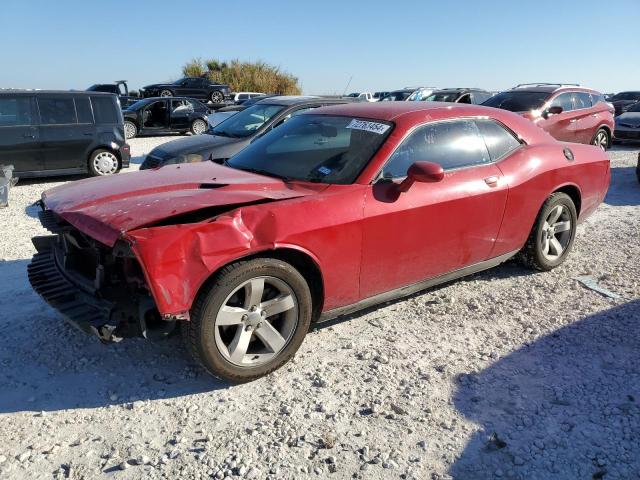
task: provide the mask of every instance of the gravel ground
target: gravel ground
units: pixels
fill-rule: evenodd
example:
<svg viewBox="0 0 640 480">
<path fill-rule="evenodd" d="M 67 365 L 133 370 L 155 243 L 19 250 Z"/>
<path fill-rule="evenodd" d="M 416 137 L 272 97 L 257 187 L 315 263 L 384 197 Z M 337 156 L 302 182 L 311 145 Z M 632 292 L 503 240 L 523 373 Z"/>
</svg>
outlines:
<svg viewBox="0 0 640 480">
<path fill-rule="evenodd" d="M 294 361 L 269 377 L 237 387 L 212 379 L 191 361 L 177 338 L 155 344 L 136 339 L 107 347 L 65 325 L 29 287 L 25 268 L 32 254 L 31 236 L 44 233 L 31 206 L 43 189 L 59 184 L 60 180 L 25 182 L 11 191 L 10 207 L 0 211 L 0 225 L 5 237 L 0 244 L 0 279 L 6 293 L 0 299 L 0 460 L 0 478 L 212 478 L 297 479 L 301 478 L 424 479 L 627 479 L 640 477 L 640 194 L 633 170 L 638 149 L 617 147 L 611 154 L 614 180 L 605 204 L 579 228 L 574 250 L 565 264 L 550 273 L 533 273 L 510 262 L 492 270 L 311 330 Z M 133 139 L 134 171 L 146 152 L 166 138 Z M 574 278 L 586 274 L 622 298 L 613 300 L 582 286 Z"/>
</svg>

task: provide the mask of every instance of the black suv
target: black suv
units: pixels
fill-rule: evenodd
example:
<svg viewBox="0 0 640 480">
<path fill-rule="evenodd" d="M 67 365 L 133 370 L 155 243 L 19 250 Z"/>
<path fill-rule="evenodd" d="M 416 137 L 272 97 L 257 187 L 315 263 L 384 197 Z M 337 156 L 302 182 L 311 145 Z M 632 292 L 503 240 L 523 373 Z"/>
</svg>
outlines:
<svg viewBox="0 0 640 480">
<path fill-rule="evenodd" d="M 199 77 L 186 77 L 171 83 L 154 84 L 143 87 L 141 91 L 143 97 L 159 97 L 181 96 L 210 101 L 215 104 L 221 104 L 230 99 L 230 89 L 227 85 L 212 83 L 208 79 Z"/>
<path fill-rule="evenodd" d="M 123 118 L 117 97 L 112 94 L 93 92 L 31 91 L 7 90 L 0 92 L 0 164 L 13 165 L 16 177 L 30 177 L 87 173 L 97 176 L 113 174 L 130 165 L 130 149 L 124 138 Z"/>
<path fill-rule="evenodd" d="M 112 93 L 117 95 L 119 99 L 122 109 L 126 108 L 140 99 L 139 97 L 130 95 L 127 82 L 126 80 L 118 80 L 113 83 L 101 84 L 95 84 L 89 87 L 86 91 L 101 92 Z"/>
<path fill-rule="evenodd" d="M 431 101 L 457 103 L 476 104 L 480 104 L 492 97 L 492 93 L 482 89 L 470 88 L 451 88 L 447 89 L 434 90 L 431 94 L 422 99 L 424 101 Z"/>
<path fill-rule="evenodd" d="M 220 161 L 228 158 L 237 153 L 254 140 L 302 112 L 322 106 L 349 103 L 352 99 L 341 99 L 304 96 L 276 96 L 263 99 L 231 116 L 207 131 L 204 135 L 193 136 L 168 142 L 153 149 L 147 156 L 141 166 L 141 170 L 159 167 L 167 164 L 188 163 L 206 160 L 213 160 Z"/>
</svg>

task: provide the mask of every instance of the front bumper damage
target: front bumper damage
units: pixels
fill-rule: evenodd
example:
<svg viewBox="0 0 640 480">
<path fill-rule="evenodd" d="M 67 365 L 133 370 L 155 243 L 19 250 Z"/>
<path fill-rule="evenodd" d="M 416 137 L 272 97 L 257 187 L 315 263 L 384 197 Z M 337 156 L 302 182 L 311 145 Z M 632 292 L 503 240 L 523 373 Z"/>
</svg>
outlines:
<svg viewBox="0 0 640 480">
<path fill-rule="evenodd" d="M 140 336 L 150 339 L 156 339 L 168 335 L 175 326 L 175 320 L 162 320 L 141 276 L 131 272 L 136 261 L 131 251 L 121 245 L 117 248 L 109 249 L 88 238 L 49 210 L 41 210 L 39 214 L 41 222 L 53 235 L 34 237 L 32 241 L 37 251 L 28 267 L 28 278 L 35 291 L 48 303 L 60 313 L 65 320 L 82 331 L 96 336 L 105 343 L 118 342 L 124 338 Z"/>
</svg>

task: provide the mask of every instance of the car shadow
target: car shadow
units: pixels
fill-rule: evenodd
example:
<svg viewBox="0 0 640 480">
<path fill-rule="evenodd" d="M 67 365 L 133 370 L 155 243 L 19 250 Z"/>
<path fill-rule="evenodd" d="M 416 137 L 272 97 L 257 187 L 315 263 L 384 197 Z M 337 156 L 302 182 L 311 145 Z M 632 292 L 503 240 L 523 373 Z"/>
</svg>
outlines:
<svg viewBox="0 0 640 480">
<path fill-rule="evenodd" d="M 134 401 L 176 397 L 230 387 L 228 383 L 213 378 L 194 362 L 182 345 L 180 334 L 156 343 L 141 339 L 130 339 L 117 344 L 106 345 L 70 326 L 32 290 L 27 278 L 28 260 L 0 261 L 0 283 L 3 287 L 3 294 L 0 298 L 0 310 L 4 313 L 0 319 L 0 413 L 31 411 L 53 411 L 77 408 L 89 408 L 130 403 Z"/>
<path fill-rule="evenodd" d="M 460 413 L 480 426 L 448 473 L 455 479 L 594 479 L 627 479 L 640 477 L 640 336 L 640 299 L 627 303 L 586 317 L 522 347 L 479 372 L 470 372 L 458 376 L 454 404 Z"/>
<path fill-rule="evenodd" d="M 635 167 L 620 167 L 611 169 L 611 183 L 604 202 L 613 206 L 635 206 L 640 205 L 640 184 L 636 175 Z"/>
</svg>

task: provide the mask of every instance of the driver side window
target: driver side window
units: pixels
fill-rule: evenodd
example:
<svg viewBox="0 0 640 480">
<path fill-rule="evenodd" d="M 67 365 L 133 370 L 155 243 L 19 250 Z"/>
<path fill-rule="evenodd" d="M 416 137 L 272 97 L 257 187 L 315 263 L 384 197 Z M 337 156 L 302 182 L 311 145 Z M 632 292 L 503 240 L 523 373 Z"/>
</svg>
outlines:
<svg viewBox="0 0 640 480">
<path fill-rule="evenodd" d="M 419 127 L 407 138 L 400 145 L 391 156 L 384 167 L 381 176 L 389 179 L 406 177 L 408 168 L 417 161 L 427 161 L 439 164 L 446 170 L 489 163 L 491 159 L 482 136 L 475 122 L 471 120 L 456 120 L 429 124 Z"/>
<path fill-rule="evenodd" d="M 570 111 L 574 109 L 573 106 L 572 93 L 563 93 L 554 98 L 551 102 L 549 106 L 553 107 L 554 106 L 558 106 L 562 107 L 564 113 L 565 112 Z"/>
</svg>

